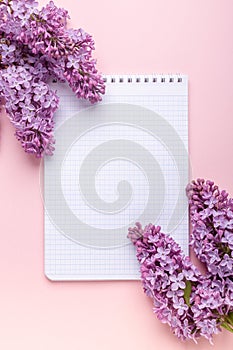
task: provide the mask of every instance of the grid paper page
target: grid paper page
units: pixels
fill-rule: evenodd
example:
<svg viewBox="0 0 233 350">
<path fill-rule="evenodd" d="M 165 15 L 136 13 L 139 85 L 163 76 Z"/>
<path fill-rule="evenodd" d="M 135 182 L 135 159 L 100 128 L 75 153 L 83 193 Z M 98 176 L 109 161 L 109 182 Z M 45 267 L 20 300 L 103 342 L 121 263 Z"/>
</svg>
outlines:
<svg viewBox="0 0 233 350">
<path fill-rule="evenodd" d="M 86 101 L 79 101 L 65 84 L 60 83 L 55 85 L 60 98 L 60 106 L 56 114 L 56 149 L 53 157 L 46 157 L 44 163 L 44 197 L 45 209 L 44 222 L 45 244 L 45 275 L 52 280 L 140 279 L 140 275 L 134 247 L 127 238 L 128 227 L 139 221 L 144 225 L 151 222 L 162 227 L 162 231 L 171 234 L 188 254 L 188 220 L 187 201 L 185 195 L 185 187 L 188 182 L 188 96 L 186 76 L 169 75 L 136 76 L 106 76 L 106 93 L 101 103 L 93 105 Z"/>
</svg>

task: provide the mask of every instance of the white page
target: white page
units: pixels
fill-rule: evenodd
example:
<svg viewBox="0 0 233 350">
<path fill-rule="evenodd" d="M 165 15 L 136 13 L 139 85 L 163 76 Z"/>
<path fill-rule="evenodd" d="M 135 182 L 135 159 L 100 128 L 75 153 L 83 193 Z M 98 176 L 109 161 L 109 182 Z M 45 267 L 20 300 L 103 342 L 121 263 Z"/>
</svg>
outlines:
<svg viewBox="0 0 233 350">
<path fill-rule="evenodd" d="M 65 84 L 55 84 L 60 98 L 60 106 L 56 114 L 56 149 L 53 157 L 46 157 L 44 164 L 45 230 L 45 275 L 53 280 L 140 279 L 139 267 L 135 254 L 135 248 L 127 238 L 127 229 L 139 220 L 143 225 L 150 223 L 162 226 L 162 231 L 171 234 L 181 246 L 186 254 L 188 253 L 188 220 L 187 201 L 185 195 L 185 187 L 188 182 L 188 105 L 187 76 L 164 75 L 138 76 L 106 76 L 106 93 L 101 103 L 92 105 L 87 101 L 79 101 Z"/>
</svg>

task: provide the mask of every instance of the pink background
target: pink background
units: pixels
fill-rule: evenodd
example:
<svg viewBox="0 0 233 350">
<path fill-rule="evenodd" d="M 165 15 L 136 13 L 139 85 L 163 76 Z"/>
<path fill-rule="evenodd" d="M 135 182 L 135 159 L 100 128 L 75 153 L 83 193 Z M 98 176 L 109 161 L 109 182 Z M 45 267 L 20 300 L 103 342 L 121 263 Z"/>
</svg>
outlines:
<svg viewBox="0 0 233 350">
<path fill-rule="evenodd" d="M 43 207 L 39 184 L 39 172 L 40 162 L 25 154 L 13 135 L 14 130 L 5 116 L 1 114 L 0 123 L 0 189 L 1 231 L 0 254 L 0 348 L 5 350 L 84 349 L 106 350 L 113 349 L 155 350 L 196 349 L 196 345 L 191 343 L 180 343 L 170 332 L 167 326 L 160 324 L 153 315 L 151 301 L 143 295 L 140 282 L 71 282 L 53 283 L 47 280 L 43 273 Z M 64 6 L 69 10 L 72 18 L 72 25 L 82 27 L 94 36 L 96 43 L 95 55 L 98 59 L 98 68 L 105 73 L 143 73 L 160 72 L 164 73 L 177 72 L 189 74 L 190 82 L 189 106 L 190 126 L 190 154 L 194 177 L 211 178 L 233 195 L 232 166 L 233 139 L 232 135 L 233 119 L 233 41 L 232 0 L 147 0 L 143 1 L 123 0 L 114 1 L 104 0 L 57 1 L 57 5 Z M 213 348 L 204 340 L 200 342 L 199 349 L 232 349 L 233 336 L 224 332 L 215 338 L 215 344 Z"/>
</svg>

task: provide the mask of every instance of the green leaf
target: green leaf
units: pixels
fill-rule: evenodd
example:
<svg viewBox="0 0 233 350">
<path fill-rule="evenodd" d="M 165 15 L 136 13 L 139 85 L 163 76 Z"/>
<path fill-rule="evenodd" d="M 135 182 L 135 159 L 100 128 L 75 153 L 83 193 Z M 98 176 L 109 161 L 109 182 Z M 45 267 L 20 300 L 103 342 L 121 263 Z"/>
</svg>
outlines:
<svg viewBox="0 0 233 350">
<path fill-rule="evenodd" d="M 189 307 L 191 306 L 190 303 L 190 297 L 192 288 L 192 284 L 191 281 L 187 280 L 186 279 L 185 285 L 186 283 L 186 286 L 184 290 L 184 299 L 186 303 Z"/>
<path fill-rule="evenodd" d="M 233 333 L 233 329 L 225 322 L 222 322 L 221 325 L 222 327 Z"/>
<path fill-rule="evenodd" d="M 233 322 L 233 312 L 229 312 L 227 316 L 229 317 L 232 322 Z"/>
<path fill-rule="evenodd" d="M 233 326 L 233 320 L 229 315 L 229 313 L 225 318 L 225 319 L 229 325 L 231 325 L 232 328 Z"/>
</svg>

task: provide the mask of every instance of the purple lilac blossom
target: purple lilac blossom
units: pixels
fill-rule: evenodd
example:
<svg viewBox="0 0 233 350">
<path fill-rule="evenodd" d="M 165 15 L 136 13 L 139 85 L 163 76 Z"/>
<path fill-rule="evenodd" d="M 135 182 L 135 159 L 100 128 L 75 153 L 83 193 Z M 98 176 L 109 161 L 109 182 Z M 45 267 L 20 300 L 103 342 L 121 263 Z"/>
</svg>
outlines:
<svg viewBox="0 0 233 350">
<path fill-rule="evenodd" d="M 222 320 L 224 316 L 222 308 L 222 298 L 219 291 L 219 286 L 212 286 L 210 279 L 206 279 L 192 263 L 188 257 L 184 255 L 178 244 L 168 235 L 162 233 L 160 227 L 149 224 L 143 229 L 140 223 L 136 223 L 135 228 L 129 228 L 128 236 L 136 247 L 137 251 L 137 258 L 140 264 L 141 277 L 144 290 L 146 294 L 153 299 L 153 309 L 159 320 L 169 325 L 176 336 L 182 340 L 191 339 L 195 341 L 201 336 L 205 336 L 211 343 L 213 335 L 219 333 Z"/>
<path fill-rule="evenodd" d="M 218 279 L 222 279 L 232 275 L 233 257 L 233 200 L 229 198 L 226 191 L 221 191 L 212 181 L 200 179 L 195 180 L 197 181 L 192 181 L 187 187 L 187 195 L 189 200 L 190 210 L 190 217 L 193 230 L 191 236 L 191 244 L 197 257 L 204 263 L 206 264 L 208 271 Z"/>
<path fill-rule="evenodd" d="M 82 30 L 67 29 L 68 12 L 64 9 L 56 7 L 52 1 L 39 11 L 38 4 L 35 0 L 1 0 L 0 8 L 0 101 L 5 104 L 6 111 L 15 127 L 15 135 L 22 145 L 26 152 L 33 153 L 39 158 L 46 154 L 52 154 L 54 149 L 54 140 L 53 136 L 54 120 L 53 116 L 58 106 L 58 97 L 47 83 L 53 78 L 67 82 L 78 98 L 84 98 L 93 103 L 101 100 L 101 96 L 105 91 L 104 82 L 96 69 L 96 61 L 92 59 L 92 52 L 94 48 L 94 42 L 91 36 Z"/>
<path fill-rule="evenodd" d="M 33 76 L 32 72 L 23 67 L 9 66 L 2 75 L 2 89 L 5 99 L 5 107 L 11 121 L 15 127 L 15 134 L 17 138 L 26 152 L 34 154 L 38 157 L 40 157 L 45 154 L 52 155 L 54 148 L 54 143 L 53 132 L 54 124 L 53 115 L 58 106 L 58 97 L 50 88 L 47 84 L 42 81 L 37 82 L 36 75 Z"/>
<path fill-rule="evenodd" d="M 92 50 L 94 50 L 94 42 L 91 36 L 81 29 L 75 30 L 66 28 L 69 16 L 66 10 L 57 8 L 51 0 L 49 4 L 42 8 L 41 11 L 33 13 L 29 20 L 29 26 L 25 26 L 16 39 L 29 47 L 33 54 L 41 54 L 46 57 L 50 64 L 49 66 L 51 71 L 56 73 L 57 78 L 62 80 L 65 79 L 78 97 L 88 99 L 92 102 L 101 101 L 101 96 L 104 92 L 104 84 L 103 80 L 95 68 L 96 62 L 92 57 Z"/>
<path fill-rule="evenodd" d="M 208 271 L 207 277 L 212 281 L 212 285 L 219 291 L 222 299 L 221 310 L 225 318 L 223 326 L 232 332 L 233 322 L 233 269 L 233 224 L 232 220 L 233 216 L 233 201 L 225 190 L 221 191 L 217 185 L 212 181 L 202 179 L 198 179 L 191 182 L 187 187 L 187 195 L 189 200 L 190 210 L 190 215 L 191 223 L 193 228 L 191 236 L 191 245 L 198 258 L 205 264 Z"/>
</svg>

